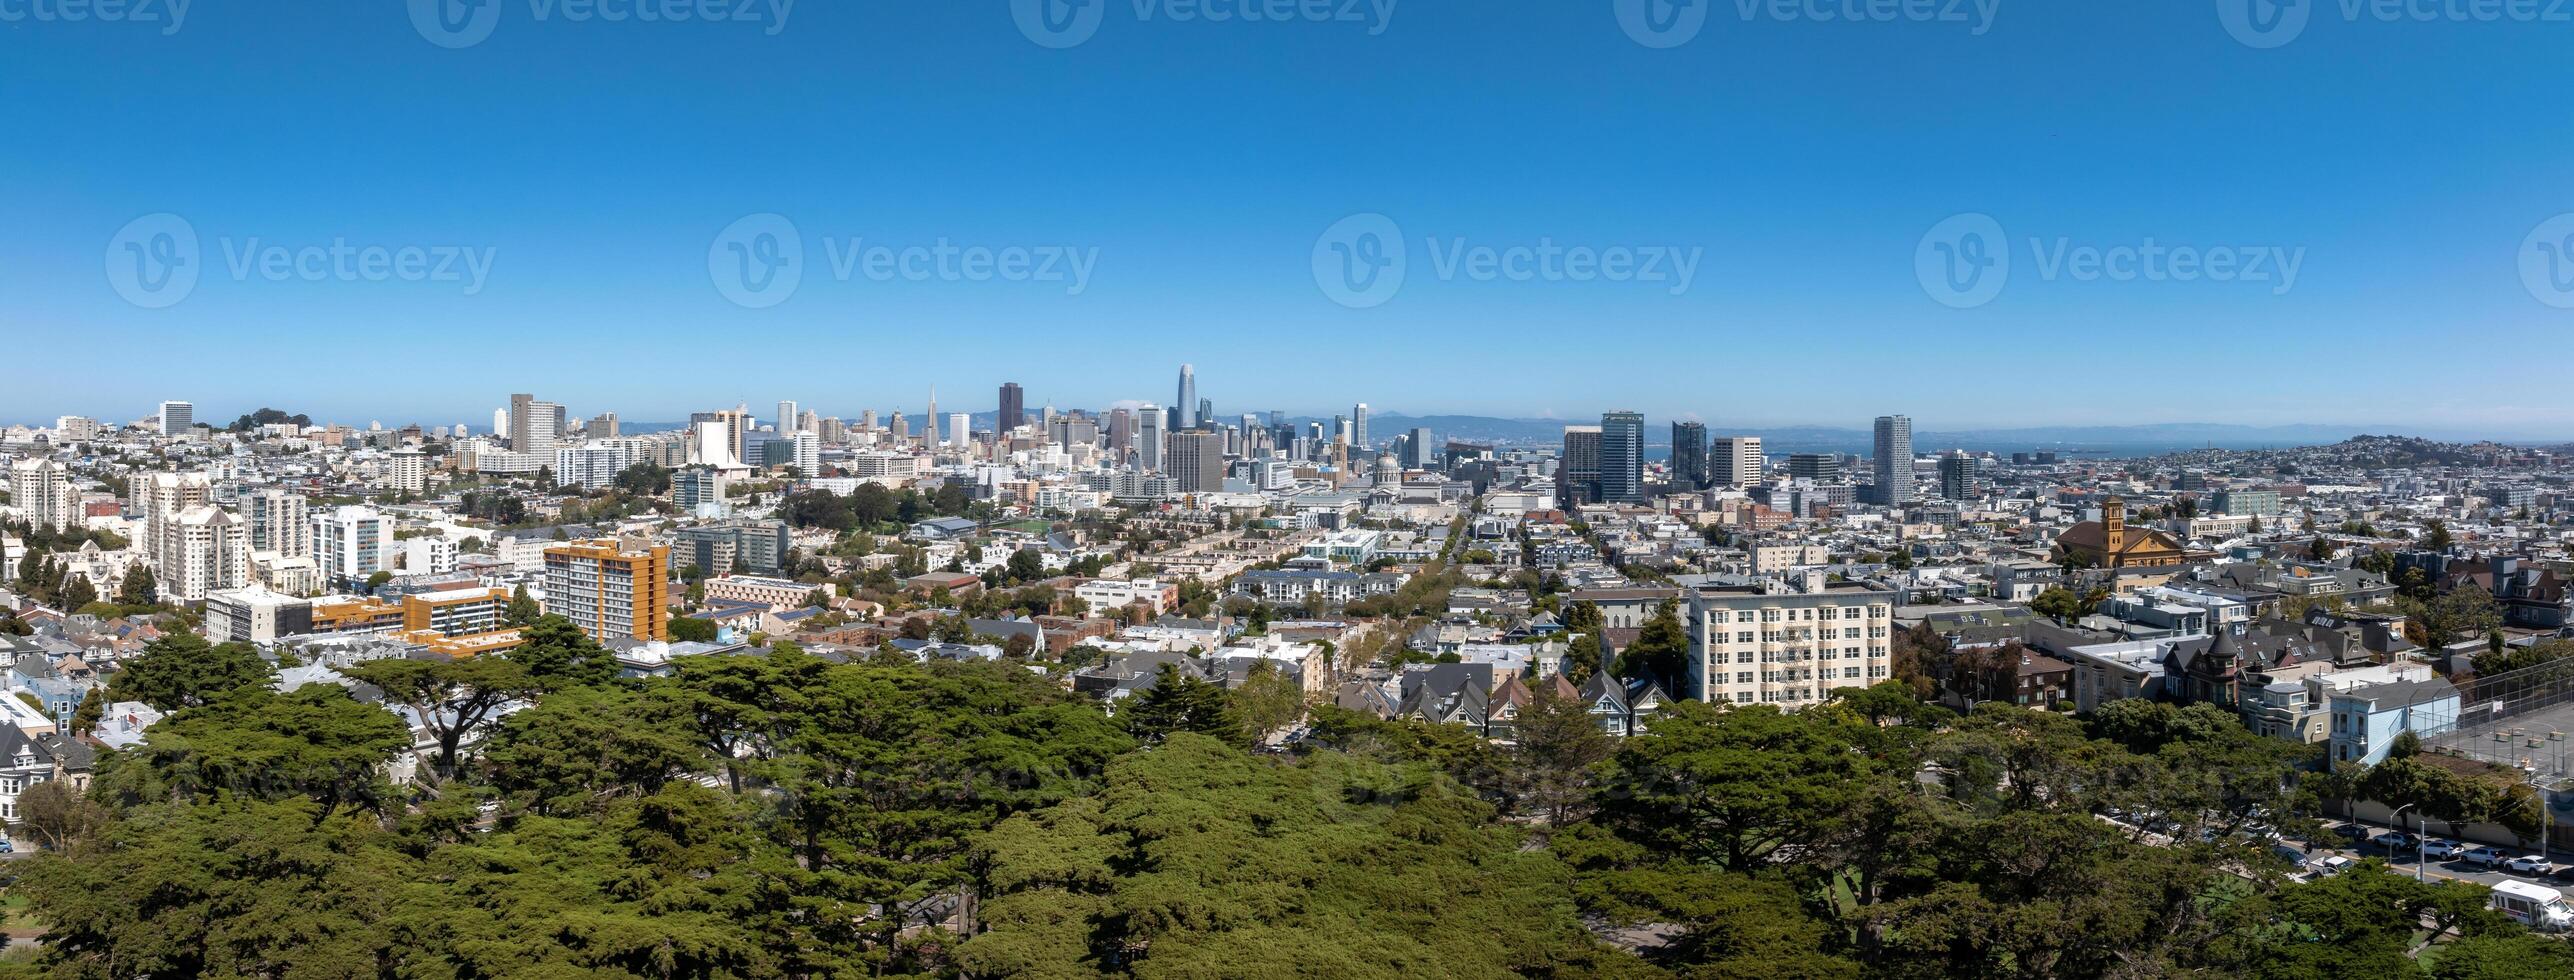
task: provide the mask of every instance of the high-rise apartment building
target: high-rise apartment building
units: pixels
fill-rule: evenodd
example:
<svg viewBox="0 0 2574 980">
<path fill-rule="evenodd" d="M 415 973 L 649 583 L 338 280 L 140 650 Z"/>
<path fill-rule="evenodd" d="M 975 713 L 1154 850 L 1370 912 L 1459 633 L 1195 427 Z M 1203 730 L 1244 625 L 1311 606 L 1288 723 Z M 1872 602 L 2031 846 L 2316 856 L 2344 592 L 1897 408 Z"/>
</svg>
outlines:
<svg viewBox="0 0 2574 980">
<path fill-rule="evenodd" d="M 1557 469 L 1556 480 L 1559 505 L 1567 510 L 1585 503 L 1599 502 L 1600 496 L 1600 478 L 1602 431 L 1600 426 L 1567 425 L 1564 429 L 1564 447 Z"/>
<path fill-rule="evenodd" d="M 790 434 L 801 429 L 797 402 L 790 400 L 782 400 L 777 403 L 776 430 L 781 434 Z"/>
<path fill-rule="evenodd" d="M 808 478 L 819 476 L 821 471 L 820 454 L 820 436 L 814 432 L 799 430 L 792 434 L 794 466 L 798 474 Z"/>
<path fill-rule="evenodd" d="M 249 581 L 249 548 L 243 525 L 237 517 L 219 507 L 201 503 L 182 508 L 161 519 L 160 560 L 156 561 L 155 582 L 162 598 L 183 602 L 203 601 L 211 592 L 242 587 Z"/>
<path fill-rule="evenodd" d="M 1874 474 L 1877 486 L 1876 502 L 1889 507 L 1902 507 L 1914 500 L 1914 459 L 1912 443 L 1912 424 L 1909 416 L 1891 415 L 1878 417 L 1874 423 Z"/>
<path fill-rule="evenodd" d="M 1602 415 L 1599 461 L 1600 501 L 1614 503 L 1641 503 L 1645 501 L 1642 476 L 1644 418 L 1639 412 L 1613 411 Z"/>
<path fill-rule="evenodd" d="M 547 613 L 564 617 L 600 643 L 617 639 L 668 640 L 668 600 L 669 550 L 662 546 L 629 550 L 614 539 L 594 539 L 564 543 L 544 550 L 544 606 Z"/>
<path fill-rule="evenodd" d="M 427 459 L 424 453 L 415 449 L 406 449 L 391 454 L 388 465 L 387 484 L 396 490 L 416 494 L 423 492 L 426 487 Z"/>
<path fill-rule="evenodd" d="M 313 536 L 316 564 L 325 581 L 337 587 L 350 588 L 359 586 L 378 571 L 389 571 L 393 548 L 393 521 L 380 512 L 363 506 L 347 505 L 316 514 L 313 519 Z"/>
<path fill-rule="evenodd" d="M 1705 489 L 1709 481 L 1707 429 L 1703 423 L 1692 421 L 1677 421 L 1672 424 L 1672 485 L 1675 490 L 1690 491 Z"/>
<path fill-rule="evenodd" d="M 159 404 L 158 415 L 161 434 L 165 436 L 176 436 L 185 435 L 194 425 L 193 404 L 183 401 L 166 401 Z"/>
<path fill-rule="evenodd" d="M 550 454 L 556 447 L 565 430 L 564 407 L 558 404 L 535 399 L 532 394 L 516 393 L 511 395 L 508 413 L 509 437 L 512 450 L 523 453 Z"/>
<path fill-rule="evenodd" d="M 54 427 L 56 438 L 59 443 L 72 443 L 92 441 L 96 438 L 101 427 L 97 420 L 82 416 L 62 416 L 57 418 Z"/>
<path fill-rule="evenodd" d="M 994 431 L 1005 435 L 1026 423 L 1024 399 L 1024 392 L 1021 386 L 1013 381 L 1001 385 L 999 389 L 999 409 Z"/>
<path fill-rule="evenodd" d="M 1938 463 L 1942 498 L 1957 501 L 1972 499 L 1978 495 L 1978 485 L 1976 461 L 1962 451 L 1952 451 L 1940 458 Z"/>
<path fill-rule="evenodd" d="M 72 483 L 68 469 L 58 462 L 48 458 L 12 460 L 9 467 L 9 485 L 12 503 L 32 527 L 63 531 L 82 523 L 78 495 Z"/>
<path fill-rule="evenodd" d="M 1225 467 L 1223 437 L 1221 433 L 1203 429 L 1193 429 L 1168 433 L 1167 472 L 1177 480 L 1179 490 L 1184 493 L 1210 493 L 1222 490 Z"/>
<path fill-rule="evenodd" d="M 143 528 L 142 549 L 153 566 L 165 592 L 172 587 L 166 580 L 173 575 L 181 562 L 179 551 L 181 543 L 176 534 L 178 516 L 187 510 L 212 504 L 212 483 L 206 473 L 157 472 L 138 476 L 130 482 L 129 489 Z"/>
<path fill-rule="evenodd" d="M 1710 448 L 1709 481 L 1714 487 L 1747 488 L 1760 483 L 1766 465 L 1762 440 L 1756 436 L 1730 436 L 1714 438 Z"/>
<path fill-rule="evenodd" d="M 1855 584 L 1829 582 L 1820 569 L 1805 569 L 1750 585 L 1702 585 L 1690 591 L 1688 613 L 1692 664 L 1685 696 L 1717 703 L 1768 704 L 1791 710 L 1821 702 L 1837 687 L 1866 687 L 1891 676 L 1894 593 Z"/>
</svg>

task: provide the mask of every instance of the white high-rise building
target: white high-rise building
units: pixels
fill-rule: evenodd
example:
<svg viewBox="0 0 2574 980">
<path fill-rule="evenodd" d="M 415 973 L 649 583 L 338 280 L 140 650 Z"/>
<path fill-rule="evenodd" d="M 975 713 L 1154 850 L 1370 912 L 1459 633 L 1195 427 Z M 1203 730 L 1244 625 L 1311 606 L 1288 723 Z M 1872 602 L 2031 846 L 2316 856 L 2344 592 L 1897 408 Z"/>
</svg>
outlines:
<svg viewBox="0 0 2574 980">
<path fill-rule="evenodd" d="M 85 442 L 95 440 L 101 425 L 96 420 L 82 416 L 62 416 L 57 419 L 54 427 L 58 442 Z"/>
<path fill-rule="evenodd" d="M 33 527 L 64 531 L 82 522 L 78 495 L 73 486 L 67 468 L 52 459 L 22 459 L 12 461 L 9 468 L 11 502 L 26 521 Z"/>
<path fill-rule="evenodd" d="M 777 403 L 776 428 L 781 435 L 793 433 L 801 429 L 797 403 L 792 400 L 782 400 Z"/>
<path fill-rule="evenodd" d="M 250 549 L 255 553 L 271 553 L 286 559 L 311 558 L 313 551 L 308 499 L 301 494 L 282 489 L 265 489 L 244 494 L 239 498 Z"/>
<path fill-rule="evenodd" d="M 626 469 L 651 457 L 649 447 L 639 439 L 600 439 L 587 442 L 580 446 L 556 449 L 552 464 L 558 484 L 579 486 L 586 490 L 596 490 L 610 485 Z"/>
<path fill-rule="evenodd" d="M 441 575 L 453 572 L 458 568 L 459 552 L 456 543 L 438 535 L 425 535 L 400 541 L 403 571 L 408 574 L 432 574 Z"/>
<path fill-rule="evenodd" d="M 1729 436 L 1715 438 L 1711 444 L 1709 461 L 1711 486 L 1745 488 L 1760 483 L 1765 463 L 1762 439 L 1757 436 Z"/>
<path fill-rule="evenodd" d="M 808 479 L 820 475 L 819 449 L 820 441 L 818 434 L 808 431 L 798 431 L 793 434 L 793 464 L 799 474 Z"/>
<path fill-rule="evenodd" d="M 249 582 L 249 548 L 243 524 L 236 516 L 210 504 L 195 504 L 172 513 L 162 519 L 161 558 L 156 563 L 155 583 L 162 598 L 185 602 L 201 601 L 214 591 L 238 588 Z"/>
<path fill-rule="evenodd" d="M 506 438 L 510 430 L 510 417 L 508 408 L 498 408 L 493 411 L 492 422 L 492 432 L 495 438 Z M 459 438 L 463 438 L 462 426 L 459 426 Z"/>
<path fill-rule="evenodd" d="M 313 525 L 316 564 L 325 581 L 337 587 L 357 586 L 378 571 L 388 571 L 393 545 L 393 522 L 378 511 L 363 506 L 343 506 L 314 516 Z"/>
<path fill-rule="evenodd" d="M 949 444 L 958 447 L 969 445 L 971 433 L 971 417 L 969 413 L 952 413 L 949 415 L 948 436 Z"/>
<path fill-rule="evenodd" d="M 143 529 L 142 549 L 160 577 L 168 577 L 176 572 L 178 546 L 174 537 L 176 517 L 189 508 L 212 504 L 212 484 L 207 473 L 156 472 L 142 475 L 131 481 L 129 490 Z"/>
<path fill-rule="evenodd" d="M 417 494 L 425 491 L 427 466 L 425 454 L 417 450 L 401 450 L 391 455 L 388 471 L 388 484 L 396 490 Z"/>
<path fill-rule="evenodd" d="M 173 436 L 184 435 L 194 425 L 192 404 L 184 401 L 165 401 L 159 405 L 158 415 L 161 432 L 164 436 Z"/>
</svg>

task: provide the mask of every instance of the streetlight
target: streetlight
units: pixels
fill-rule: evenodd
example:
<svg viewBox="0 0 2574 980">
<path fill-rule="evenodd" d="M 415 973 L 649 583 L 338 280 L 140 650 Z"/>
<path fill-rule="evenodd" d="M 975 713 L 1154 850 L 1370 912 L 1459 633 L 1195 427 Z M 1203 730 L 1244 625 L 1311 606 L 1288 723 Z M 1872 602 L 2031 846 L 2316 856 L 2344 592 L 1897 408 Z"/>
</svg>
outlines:
<svg viewBox="0 0 2574 980">
<path fill-rule="evenodd" d="M 2414 834 L 2417 840 L 2417 883 L 2427 882 L 2427 839 L 2419 834 Z M 2401 823 L 2400 819 L 2402 812 L 2419 804 L 2409 803 L 2398 808 L 2390 817 L 2393 827 L 2400 832 Z M 2391 846 L 2390 855 L 2395 851 Z"/>
</svg>

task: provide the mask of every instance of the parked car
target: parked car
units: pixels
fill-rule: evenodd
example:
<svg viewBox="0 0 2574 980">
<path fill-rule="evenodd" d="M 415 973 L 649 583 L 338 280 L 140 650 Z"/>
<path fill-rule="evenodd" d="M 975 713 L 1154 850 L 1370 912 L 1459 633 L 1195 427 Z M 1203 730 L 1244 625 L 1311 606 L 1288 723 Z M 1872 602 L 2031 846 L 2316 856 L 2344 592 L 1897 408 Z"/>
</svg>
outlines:
<svg viewBox="0 0 2574 980">
<path fill-rule="evenodd" d="M 2369 834 L 2368 828 L 2362 825 L 2354 823 L 2346 823 L 2335 827 L 2334 832 L 2340 836 L 2355 841 L 2366 838 Z"/>
<path fill-rule="evenodd" d="M 2369 838 L 2370 843 L 2393 850 L 2411 849 L 2415 843 L 2414 836 L 2405 832 L 2391 830 L 2378 833 Z"/>
<path fill-rule="evenodd" d="M 2511 856 L 2497 848 L 2486 846 L 2479 846 L 2465 851 L 2460 857 L 2466 862 L 2486 867 L 2497 866 L 2508 860 Z"/>
<path fill-rule="evenodd" d="M 2552 862 L 2544 856 L 2532 854 L 2514 857 L 2505 862 L 2507 869 L 2516 872 L 2543 875 L 2552 873 L 2554 869 Z"/>
<path fill-rule="evenodd" d="M 2458 857 L 2465 849 L 2463 845 L 2453 841 L 2437 838 L 2429 838 L 2420 845 L 2420 852 L 2426 860 L 2449 860 Z"/>
<path fill-rule="evenodd" d="M 2341 873 L 2357 863 L 2350 858 L 2335 853 L 2314 858 L 2306 864 L 2306 871 L 2312 877 L 2325 877 Z"/>
<path fill-rule="evenodd" d="M 2574 864 L 2557 866 L 2553 874 L 2554 878 L 2559 881 L 2574 883 Z"/>
</svg>

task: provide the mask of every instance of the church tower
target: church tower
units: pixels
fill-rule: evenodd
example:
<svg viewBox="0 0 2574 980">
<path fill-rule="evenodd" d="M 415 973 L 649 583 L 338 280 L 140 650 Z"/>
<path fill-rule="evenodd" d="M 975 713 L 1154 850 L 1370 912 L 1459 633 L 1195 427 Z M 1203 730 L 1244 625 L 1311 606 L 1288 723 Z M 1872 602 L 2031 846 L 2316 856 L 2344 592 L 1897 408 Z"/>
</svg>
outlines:
<svg viewBox="0 0 2574 980">
<path fill-rule="evenodd" d="M 2104 559 L 2103 564 L 2108 567 L 2117 567 L 2125 551 L 2126 535 L 2123 498 L 2112 497 L 2104 501 L 2102 515 Z"/>
</svg>

